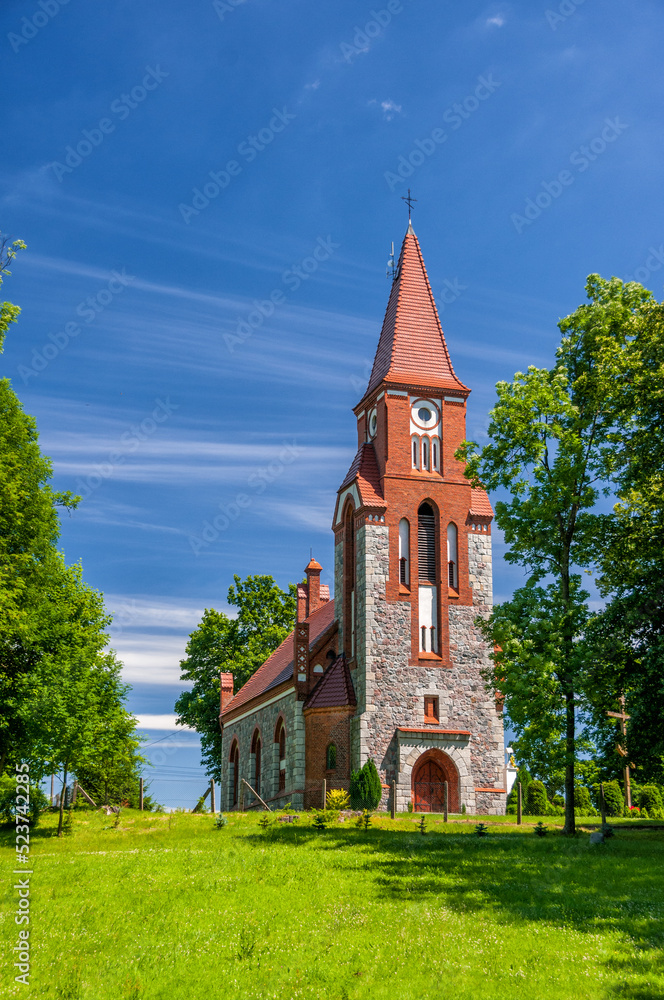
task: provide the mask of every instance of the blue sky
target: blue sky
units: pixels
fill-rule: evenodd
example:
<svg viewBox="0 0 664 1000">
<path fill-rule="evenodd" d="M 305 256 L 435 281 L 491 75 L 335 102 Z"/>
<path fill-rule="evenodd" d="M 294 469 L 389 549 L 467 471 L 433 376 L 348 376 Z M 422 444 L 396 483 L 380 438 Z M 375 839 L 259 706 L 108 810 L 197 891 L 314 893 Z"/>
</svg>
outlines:
<svg viewBox="0 0 664 1000">
<path fill-rule="evenodd" d="M 154 741 L 156 796 L 169 805 L 187 805 L 203 783 L 193 733 L 168 734 L 185 641 L 206 606 L 223 607 L 232 574 L 271 573 L 282 586 L 300 577 L 312 546 L 331 583 L 333 496 L 355 452 L 354 406 L 366 385 L 389 289 L 384 272 L 391 240 L 400 245 L 408 218 L 400 198 L 410 185 L 417 200 L 413 216 L 457 373 L 472 388 L 468 433 L 481 441 L 497 381 L 530 364 L 550 364 L 557 337 L 556 321 L 581 303 L 587 273 L 638 277 L 661 298 L 664 267 L 661 167 L 664 157 L 661 5 L 646 1 L 630 9 L 616 0 L 553 3 L 455 4 L 418 0 L 374 4 L 293 0 L 98 1 L 4 0 L 0 14 L 0 48 L 4 73 L 0 229 L 28 243 L 2 291 L 24 310 L 1 361 L 28 411 L 37 417 L 43 450 L 54 459 L 55 486 L 84 494 L 80 509 L 62 522 L 62 547 L 117 614 L 112 637 L 133 688 L 130 703 Z M 495 536 L 495 597 L 507 598 L 520 576 L 502 561 L 503 545 Z"/>
</svg>

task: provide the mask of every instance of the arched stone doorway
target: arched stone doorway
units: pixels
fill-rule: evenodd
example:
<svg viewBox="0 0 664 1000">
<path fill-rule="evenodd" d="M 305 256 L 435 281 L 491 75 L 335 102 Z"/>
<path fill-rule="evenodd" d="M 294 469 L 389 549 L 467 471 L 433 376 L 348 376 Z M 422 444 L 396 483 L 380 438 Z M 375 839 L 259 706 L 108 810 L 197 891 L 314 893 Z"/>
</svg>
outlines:
<svg viewBox="0 0 664 1000">
<path fill-rule="evenodd" d="M 444 812 L 444 782 L 448 781 L 448 811 L 454 813 L 459 813 L 459 777 L 457 769 L 451 758 L 439 750 L 434 749 L 424 752 L 414 766 L 412 772 L 412 798 L 414 812 Z"/>
</svg>

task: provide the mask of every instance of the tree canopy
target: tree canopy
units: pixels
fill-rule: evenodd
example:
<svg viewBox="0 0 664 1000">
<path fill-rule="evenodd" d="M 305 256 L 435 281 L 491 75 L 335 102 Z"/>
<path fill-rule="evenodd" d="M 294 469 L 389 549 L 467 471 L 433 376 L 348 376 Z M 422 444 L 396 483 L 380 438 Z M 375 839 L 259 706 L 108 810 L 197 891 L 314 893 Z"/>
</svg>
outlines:
<svg viewBox="0 0 664 1000">
<path fill-rule="evenodd" d="M 588 594 L 582 586 L 582 571 L 599 570 L 607 593 L 614 585 L 609 564 L 612 558 L 597 543 L 607 537 L 623 538 L 617 511 L 609 513 L 607 497 L 618 495 L 624 504 L 634 462 L 629 435 L 645 419 L 637 413 L 640 404 L 629 388 L 636 360 L 642 356 L 638 335 L 656 307 L 652 294 L 637 284 L 590 275 L 586 288 L 589 301 L 559 323 L 562 336 L 552 369 L 532 368 L 497 386 L 498 403 L 491 413 L 488 443 L 480 451 L 472 441 L 464 443 L 458 455 L 467 461 L 466 473 L 475 485 L 508 491 L 509 499 L 496 503 L 496 521 L 508 544 L 507 561 L 521 565 L 528 574 L 527 583 L 480 625 L 497 649 L 490 679 L 504 694 L 507 713 L 517 733 L 514 749 L 534 773 L 564 771 L 567 833 L 574 833 L 574 781 L 580 753 L 588 749 L 598 690 L 598 659 L 590 647 Z M 624 441 L 622 455 L 615 446 Z M 651 469 L 651 456 L 643 464 Z"/>
<path fill-rule="evenodd" d="M 32 781 L 55 769 L 72 770 L 102 760 L 108 762 L 137 748 L 136 721 L 124 706 L 127 689 L 119 680 L 120 665 L 107 649 L 109 621 L 101 594 L 84 583 L 80 565 L 68 566 L 56 546 L 59 535 L 58 507 L 75 508 L 80 500 L 68 492 L 55 492 L 51 487 L 52 464 L 40 451 L 35 420 L 25 413 L 8 379 L 0 379 L 0 774 L 22 760 L 30 761 Z M 0 349 L 10 324 L 15 322 L 21 310 L 6 301 L 0 308 Z M 24 244 L 0 242 L 0 280 L 9 273 L 6 266 Z"/>
<path fill-rule="evenodd" d="M 290 584 L 287 592 L 278 587 L 272 577 L 265 575 L 249 576 L 243 581 L 236 574 L 227 596 L 228 604 L 238 609 L 236 618 L 212 609 L 206 609 L 200 623 L 190 636 L 186 649 L 186 658 L 181 661 L 181 680 L 192 682 L 192 689 L 182 692 L 175 705 L 179 723 L 189 725 L 201 735 L 202 760 L 209 775 L 220 781 L 221 734 L 219 724 L 220 698 L 220 675 L 221 671 L 232 673 L 236 692 L 262 664 L 294 628 L 297 602 L 296 585 Z"/>
</svg>

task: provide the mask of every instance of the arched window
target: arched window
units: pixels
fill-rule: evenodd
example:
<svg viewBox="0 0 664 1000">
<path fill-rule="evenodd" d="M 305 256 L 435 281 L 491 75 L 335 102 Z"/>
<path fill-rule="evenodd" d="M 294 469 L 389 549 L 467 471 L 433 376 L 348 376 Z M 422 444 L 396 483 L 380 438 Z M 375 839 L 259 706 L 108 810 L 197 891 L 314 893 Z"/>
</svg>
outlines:
<svg viewBox="0 0 664 1000">
<path fill-rule="evenodd" d="M 237 740 L 233 740 L 229 761 L 229 774 L 230 806 L 233 807 L 238 804 L 239 796 L 239 748 Z"/>
<path fill-rule="evenodd" d="M 399 521 L 399 580 L 400 584 L 408 585 L 410 581 L 410 526 L 408 520 L 404 518 Z"/>
<path fill-rule="evenodd" d="M 262 742 L 260 732 L 257 728 L 253 735 L 251 748 L 252 760 L 252 784 L 255 791 L 259 794 L 261 793 L 261 770 Z"/>
<path fill-rule="evenodd" d="M 337 749 L 335 744 L 332 743 L 328 745 L 326 753 L 326 767 L 328 770 L 332 770 L 336 769 L 337 765 Z"/>
<path fill-rule="evenodd" d="M 355 650 L 355 587 L 356 571 L 354 509 L 349 503 L 346 509 L 345 520 L 343 559 L 344 567 L 344 647 L 349 658 L 353 658 Z"/>
<path fill-rule="evenodd" d="M 422 469 L 428 471 L 429 471 L 430 467 L 430 442 L 428 436 L 422 436 Z"/>
<path fill-rule="evenodd" d="M 438 597 L 436 547 L 436 518 L 432 506 L 426 502 L 420 505 L 418 512 L 418 574 L 419 642 L 420 652 L 431 653 L 438 653 L 437 615 Z"/>
<path fill-rule="evenodd" d="M 450 523 L 447 528 L 447 546 L 448 568 L 448 582 L 450 587 L 458 590 L 458 531 L 455 523 Z"/>
<path fill-rule="evenodd" d="M 275 741 L 278 745 L 278 763 L 279 767 L 278 774 L 278 791 L 284 791 L 286 786 L 286 730 L 282 719 L 280 719 L 277 726 L 277 730 L 275 736 Z"/>
<path fill-rule="evenodd" d="M 432 467 L 434 471 L 439 471 L 440 467 L 440 441 L 438 437 L 432 437 L 431 442 Z"/>
<path fill-rule="evenodd" d="M 420 440 L 417 435 L 413 435 L 411 441 L 411 452 L 412 468 L 419 469 L 420 465 Z"/>
</svg>

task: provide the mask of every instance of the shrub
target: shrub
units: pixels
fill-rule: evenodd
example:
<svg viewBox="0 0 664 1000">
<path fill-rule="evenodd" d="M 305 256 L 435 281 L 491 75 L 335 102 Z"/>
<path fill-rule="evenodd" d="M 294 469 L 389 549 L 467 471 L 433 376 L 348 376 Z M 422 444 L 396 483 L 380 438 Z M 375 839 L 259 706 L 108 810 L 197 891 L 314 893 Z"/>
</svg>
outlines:
<svg viewBox="0 0 664 1000">
<path fill-rule="evenodd" d="M 427 832 L 426 825 L 426 820 L 424 815 L 422 815 L 420 822 L 418 826 L 419 831 L 422 835 L 426 835 L 428 831 Z"/>
<path fill-rule="evenodd" d="M 328 818 L 325 810 L 313 810 L 314 815 L 312 827 L 319 832 L 326 830 L 328 823 Z"/>
<path fill-rule="evenodd" d="M 363 829 L 366 833 L 371 827 L 372 823 L 372 814 L 370 809 L 364 809 L 361 816 L 357 818 L 356 825 L 359 829 Z"/>
<path fill-rule="evenodd" d="M 544 784 L 537 780 L 532 780 L 528 786 L 526 801 L 526 806 L 524 812 L 528 815 L 546 815 L 548 810 L 548 801 Z"/>
<path fill-rule="evenodd" d="M 273 818 L 270 813 L 263 812 L 258 822 L 259 827 L 265 832 L 267 832 L 273 824 Z"/>
<path fill-rule="evenodd" d="M 574 792 L 574 803 L 575 809 L 581 816 L 592 816 L 597 815 L 597 810 L 593 808 L 589 790 L 586 786 L 576 785 Z"/>
<path fill-rule="evenodd" d="M 547 827 L 540 821 L 535 827 L 533 832 L 536 836 L 540 837 L 544 837 L 547 832 Z"/>
<path fill-rule="evenodd" d="M 661 792 L 657 785 L 652 784 L 641 786 L 638 791 L 638 805 L 641 810 L 647 810 L 649 818 L 664 818 L 664 805 Z"/>
<path fill-rule="evenodd" d="M 369 759 L 359 771 L 352 771 L 350 785 L 350 801 L 353 809 L 375 810 L 379 804 L 382 796 L 382 787 L 379 775 L 373 760 Z"/>
<path fill-rule="evenodd" d="M 223 814 L 219 814 L 215 819 L 215 829 L 223 829 L 228 823 L 228 819 Z"/>
<path fill-rule="evenodd" d="M 338 812 L 348 809 L 350 802 L 349 794 L 344 789 L 332 789 L 327 792 L 326 801 L 327 808 Z"/>
<path fill-rule="evenodd" d="M 489 829 L 487 825 L 483 823 L 480 823 L 475 826 L 475 834 L 479 837 L 485 837 L 489 835 Z"/>
<path fill-rule="evenodd" d="M 617 779 L 604 783 L 604 792 L 606 815 L 614 817 L 622 816 L 625 810 L 623 794 Z"/>
</svg>

